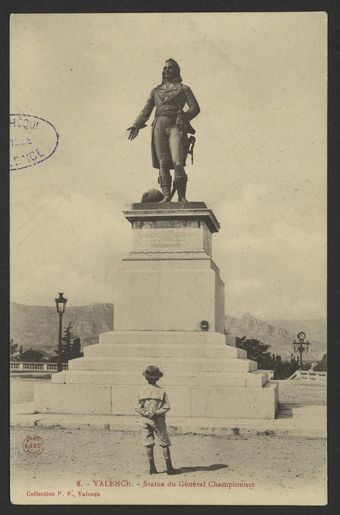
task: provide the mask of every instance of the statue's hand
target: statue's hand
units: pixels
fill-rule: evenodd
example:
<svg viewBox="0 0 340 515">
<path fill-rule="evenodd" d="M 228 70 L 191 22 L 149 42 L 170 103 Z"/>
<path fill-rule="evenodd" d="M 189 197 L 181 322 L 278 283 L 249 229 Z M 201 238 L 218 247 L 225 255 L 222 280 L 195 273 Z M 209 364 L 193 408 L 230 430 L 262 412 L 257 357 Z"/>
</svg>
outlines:
<svg viewBox="0 0 340 515">
<path fill-rule="evenodd" d="M 139 132 L 139 129 L 133 126 L 131 127 L 130 127 L 126 130 L 130 131 L 130 133 L 128 137 L 129 140 L 132 140 L 136 138 Z"/>
</svg>

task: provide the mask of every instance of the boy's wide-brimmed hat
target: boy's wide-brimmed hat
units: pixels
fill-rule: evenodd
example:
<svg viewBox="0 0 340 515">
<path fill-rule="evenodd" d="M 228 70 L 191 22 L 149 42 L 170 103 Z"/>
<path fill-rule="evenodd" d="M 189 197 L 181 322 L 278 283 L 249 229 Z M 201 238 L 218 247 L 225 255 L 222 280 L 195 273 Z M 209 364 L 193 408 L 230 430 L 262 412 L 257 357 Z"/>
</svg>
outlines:
<svg viewBox="0 0 340 515">
<path fill-rule="evenodd" d="M 156 366 L 149 365 L 143 373 L 144 377 L 148 379 L 158 379 L 163 376 L 163 373 L 159 370 L 160 369 Z"/>
</svg>

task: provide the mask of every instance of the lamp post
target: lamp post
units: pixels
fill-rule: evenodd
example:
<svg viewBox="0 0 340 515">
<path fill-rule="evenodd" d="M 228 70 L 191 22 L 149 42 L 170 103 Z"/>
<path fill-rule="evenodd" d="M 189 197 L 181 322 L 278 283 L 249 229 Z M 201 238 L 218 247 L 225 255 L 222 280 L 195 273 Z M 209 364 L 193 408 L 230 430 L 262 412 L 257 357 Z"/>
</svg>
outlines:
<svg viewBox="0 0 340 515">
<path fill-rule="evenodd" d="M 301 371 L 303 363 L 302 357 L 303 353 L 304 352 L 308 352 L 310 343 L 307 339 L 305 342 L 306 334 L 302 331 L 297 334 L 298 341 L 294 340 L 292 344 L 294 347 L 294 352 L 298 352 L 299 354 L 299 368 Z"/>
<path fill-rule="evenodd" d="M 59 330 L 58 349 L 58 353 L 57 372 L 61 372 L 63 368 L 62 363 L 62 317 L 65 311 L 65 307 L 67 302 L 67 299 L 63 297 L 63 293 L 59 293 L 59 297 L 55 299 L 56 304 L 57 312 L 59 315 Z"/>
</svg>

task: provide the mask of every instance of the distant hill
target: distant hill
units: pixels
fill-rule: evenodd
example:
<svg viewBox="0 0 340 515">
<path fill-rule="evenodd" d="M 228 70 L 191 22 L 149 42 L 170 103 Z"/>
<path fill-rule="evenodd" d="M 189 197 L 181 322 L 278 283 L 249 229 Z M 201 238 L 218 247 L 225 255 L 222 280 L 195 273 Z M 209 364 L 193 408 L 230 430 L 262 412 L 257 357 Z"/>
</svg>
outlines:
<svg viewBox="0 0 340 515">
<path fill-rule="evenodd" d="M 249 313 L 245 313 L 240 319 L 226 315 L 226 328 L 234 336 L 259 339 L 270 345 L 270 352 L 281 355 L 284 359 L 289 357 L 292 351 L 292 341 L 300 330 L 305 331 L 311 344 L 310 352 L 305 357 L 309 360 L 320 360 L 326 351 L 326 323 L 323 319 L 301 320 L 288 320 L 262 321 L 255 318 Z M 55 307 L 43 306 L 35 306 L 11 303 L 10 332 L 12 339 L 26 350 L 30 347 L 51 353 L 56 348 L 58 341 L 58 317 Z M 73 327 L 73 334 L 80 337 L 83 347 L 97 342 L 101 333 L 113 330 L 113 305 L 109 303 L 101 303 L 84 306 L 67 307 L 63 320 L 64 329 L 71 320 Z"/>
<path fill-rule="evenodd" d="M 22 345 L 25 351 L 30 347 L 48 352 L 56 348 L 58 341 L 58 316 L 55 307 L 43 306 L 35 306 L 12 303 L 10 317 L 10 336 L 16 344 Z M 72 331 L 74 335 L 80 337 L 82 346 L 84 346 L 98 342 L 99 334 L 113 329 L 113 305 L 108 303 L 106 304 L 94 304 L 86 306 L 68 307 L 63 317 L 63 327 L 65 328 L 69 322 L 72 322 Z"/>
<path fill-rule="evenodd" d="M 269 351 L 275 354 L 280 354 L 284 359 L 289 357 L 293 350 L 292 341 L 297 338 L 297 333 L 301 331 L 305 332 L 311 344 L 309 352 L 305 355 L 305 359 L 309 361 L 318 360 L 327 352 L 326 335 L 326 321 L 322 319 L 300 320 L 286 320 L 262 321 L 257 319 L 249 313 L 245 313 L 241 319 L 236 318 L 226 315 L 226 326 L 228 331 L 235 336 L 251 338 L 261 340 L 265 343 L 271 345 Z"/>
<path fill-rule="evenodd" d="M 309 340 L 316 340 L 322 342 L 327 342 L 327 324 L 326 319 L 319 318 L 317 319 L 303 319 L 299 320 L 289 319 L 285 319 L 279 320 L 275 319 L 271 320 L 267 320 L 267 323 L 277 327 L 279 326 L 296 335 L 301 331 L 305 332 Z"/>
</svg>

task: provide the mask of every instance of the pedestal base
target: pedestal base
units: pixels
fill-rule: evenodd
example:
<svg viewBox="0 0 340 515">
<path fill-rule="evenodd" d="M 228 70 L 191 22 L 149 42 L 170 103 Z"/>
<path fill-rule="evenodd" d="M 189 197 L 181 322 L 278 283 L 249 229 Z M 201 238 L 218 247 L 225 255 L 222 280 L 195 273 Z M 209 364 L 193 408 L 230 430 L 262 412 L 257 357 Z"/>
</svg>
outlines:
<svg viewBox="0 0 340 515">
<path fill-rule="evenodd" d="M 267 373 L 258 373 L 256 362 L 246 359 L 246 351 L 226 344 L 226 337 L 219 333 L 206 332 L 144 331 L 114 331 L 101 335 L 99 344 L 85 347 L 85 357 L 69 361 L 69 370 L 52 375 L 52 384 L 43 384 L 36 388 L 35 397 L 35 411 L 41 413 L 76 413 L 130 415 L 134 414 L 138 389 L 145 381 L 142 372 L 148 365 L 152 364 L 160 367 L 164 375 L 158 383 L 167 390 L 172 408 L 168 416 L 195 417 L 271 419 L 275 417 L 277 406 L 277 386 L 269 383 Z"/>
<path fill-rule="evenodd" d="M 247 359 L 245 351 L 235 347 L 235 343 L 225 336 L 225 315 L 224 286 L 218 268 L 212 258 L 212 234 L 218 232 L 219 225 L 212 211 L 201 201 L 180 205 L 168 203 L 155 205 L 135 204 L 124 215 L 132 225 L 133 235 L 132 249 L 122 261 L 116 290 L 114 322 L 114 331 L 100 335 L 100 344 L 85 347 L 85 357 L 69 361 L 69 370 L 52 376 L 52 384 L 40 385 L 35 394 L 35 408 L 37 412 L 134 415 L 139 386 L 145 382 L 142 372 L 150 365 L 157 365 L 165 373 L 159 383 L 166 388 L 172 408 L 168 416 L 261 419 L 275 418 L 277 406 L 277 386 L 269 384 L 267 374 L 257 372 L 257 363 Z M 203 326 L 210 330 L 201 332 Z"/>
</svg>

